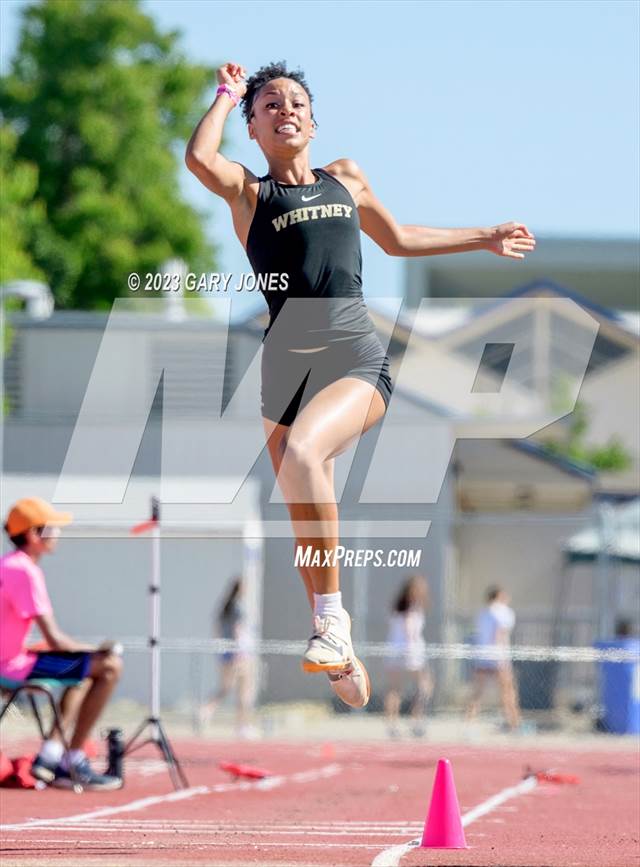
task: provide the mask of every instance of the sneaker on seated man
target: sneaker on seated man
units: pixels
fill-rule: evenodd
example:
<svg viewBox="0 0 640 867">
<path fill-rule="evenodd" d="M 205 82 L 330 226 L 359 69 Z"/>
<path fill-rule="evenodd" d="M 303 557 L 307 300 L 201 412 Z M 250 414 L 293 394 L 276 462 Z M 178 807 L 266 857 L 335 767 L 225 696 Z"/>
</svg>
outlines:
<svg viewBox="0 0 640 867">
<path fill-rule="evenodd" d="M 15 549 L 0 558 L 0 677 L 14 681 L 44 679 L 79 685 L 67 693 L 62 708 L 64 730 L 76 720 L 67 755 L 57 731 L 44 741 L 32 767 L 32 774 L 41 781 L 61 786 L 72 786 L 76 782 L 88 789 L 112 790 L 123 785 L 120 779 L 99 774 L 92 769 L 82 748 L 109 699 L 121 675 L 122 663 L 120 655 L 112 648 L 97 649 L 77 642 L 62 631 L 56 621 L 39 561 L 43 555 L 55 551 L 61 527 L 71 521 L 71 514 L 58 512 L 47 502 L 38 498 L 27 498 L 16 502 L 7 517 L 4 527 Z M 37 624 L 49 650 L 41 652 L 28 651 L 26 641 L 33 623 Z"/>
</svg>

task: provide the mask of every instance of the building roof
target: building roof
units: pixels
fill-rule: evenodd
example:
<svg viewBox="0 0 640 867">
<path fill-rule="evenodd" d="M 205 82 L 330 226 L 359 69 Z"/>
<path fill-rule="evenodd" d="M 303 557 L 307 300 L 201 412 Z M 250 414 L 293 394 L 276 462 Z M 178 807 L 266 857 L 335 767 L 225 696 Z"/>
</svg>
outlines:
<svg viewBox="0 0 640 867">
<path fill-rule="evenodd" d="M 588 481 L 593 481 L 598 473 L 590 466 L 550 452 L 542 445 L 529 439 L 517 439 L 504 438 L 497 440 L 502 444 L 534 459 L 541 461 L 563 473 Z M 462 417 L 443 405 L 426 399 L 421 395 L 395 385 L 394 391 L 411 404 L 428 412 L 453 421 Z"/>
<path fill-rule="evenodd" d="M 566 457 L 551 453 L 541 444 L 529 439 L 512 439 L 508 441 L 510 446 L 537 459 L 553 465 L 558 469 L 570 475 L 587 480 L 594 480 L 597 474 L 595 470 L 589 465 L 578 462 Z"/>
<path fill-rule="evenodd" d="M 611 328 L 619 330 L 622 337 L 640 338 L 640 314 L 614 310 L 591 301 L 584 296 L 554 281 L 536 279 L 513 289 L 497 299 L 472 299 L 470 303 L 462 303 L 468 299 L 432 299 L 425 310 L 413 308 L 401 310 L 397 318 L 397 323 L 403 331 L 414 331 L 426 339 L 435 339 L 462 331 L 471 322 L 487 317 L 487 323 L 494 312 L 502 309 L 511 299 L 549 297 L 568 298 L 593 315 L 598 321 L 607 323 Z M 390 323 L 396 319 L 388 304 L 378 303 L 374 297 L 366 303 L 378 316 Z"/>
</svg>

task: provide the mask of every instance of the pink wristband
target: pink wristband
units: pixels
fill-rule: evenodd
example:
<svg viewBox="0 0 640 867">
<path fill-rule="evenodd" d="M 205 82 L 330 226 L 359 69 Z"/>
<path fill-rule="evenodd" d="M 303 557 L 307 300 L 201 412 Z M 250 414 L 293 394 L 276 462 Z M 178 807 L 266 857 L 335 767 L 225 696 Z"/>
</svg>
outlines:
<svg viewBox="0 0 640 867">
<path fill-rule="evenodd" d="M 222 93 L 226 93 L 232 100 L 235 106 L 238 106 L 239 98 L 237 94 L 228 84 L 223 84 L 218 86 L 216 93 L 216 96 Z"/>
</svg>

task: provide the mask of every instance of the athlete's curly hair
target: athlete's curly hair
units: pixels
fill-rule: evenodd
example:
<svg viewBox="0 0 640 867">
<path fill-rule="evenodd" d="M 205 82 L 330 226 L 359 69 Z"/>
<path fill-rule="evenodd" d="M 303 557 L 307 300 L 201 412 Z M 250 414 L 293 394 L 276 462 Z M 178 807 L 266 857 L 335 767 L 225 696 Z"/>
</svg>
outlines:
<svg viewBox="0 0 640 867">
<path fill-rule="evenodd" d="M 311 109 L 311 117 L 317 127 L 313 113 L 313 98 L 304 76 L 304 72 L 300 69 L 288 71 L 286 61 L 282 60 L 263 66 L 246 80 L 247 90 L 242 99 L 242 113 L 247 124 L 253 113 L 253 104 L 257 94 L 264 85 L 277 78 L 287 78 L 294 81 L 304 88 L 309 98 Z"/>
</svg>

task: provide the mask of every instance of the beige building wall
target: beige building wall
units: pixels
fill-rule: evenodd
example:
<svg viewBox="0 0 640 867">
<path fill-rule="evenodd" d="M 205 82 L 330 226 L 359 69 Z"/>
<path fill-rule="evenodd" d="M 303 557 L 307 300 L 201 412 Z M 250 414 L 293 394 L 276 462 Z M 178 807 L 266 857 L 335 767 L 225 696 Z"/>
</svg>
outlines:
<svg viewBox="0 0 640 867">
<path fill-rule="evenodd" d="M 563 569 L 562 547 L 567 538 L 584 527 L 587 520 L 580 518 L 532 522 L 530 515 L 519 522 L 514 519 L 489 524 L 480 518 L 476 525 L 463 524 L 455 529 L 458 548 L 459 586 L 458 613 L 464 617 L 473 618 L 484 602 L 485 589 L 492 584 L 500 584 L 511 593 L 514 608 L 523 620 L 548 619 L 554 608 Z M 581 619 L 587 616 L 591 598 L 591 581 L 583 571 L 579 581 L 573 581 L 569 610 L 571 615 Z M 542 635 L 534 641 L 534 636 L 525 636 L 526 643 L 546 643 L 551 635 Z"/>
<path fill-rule="evenodd" d="M 640 353 L 634 352 L 618 363 L 610 365 L 601 372 L 597 371 L 586 379 L 581 391 L 581 398 L 589 409 L 589 427 L 587 433 L 588 443 L 603 445 L 613 436 L 618 437 L 633 457 L 633 467 L 623 473 L 604 476 L 608 486 L 622 486 L 629 487 L 636 491 L 640 489 Z"/>
</svg>

